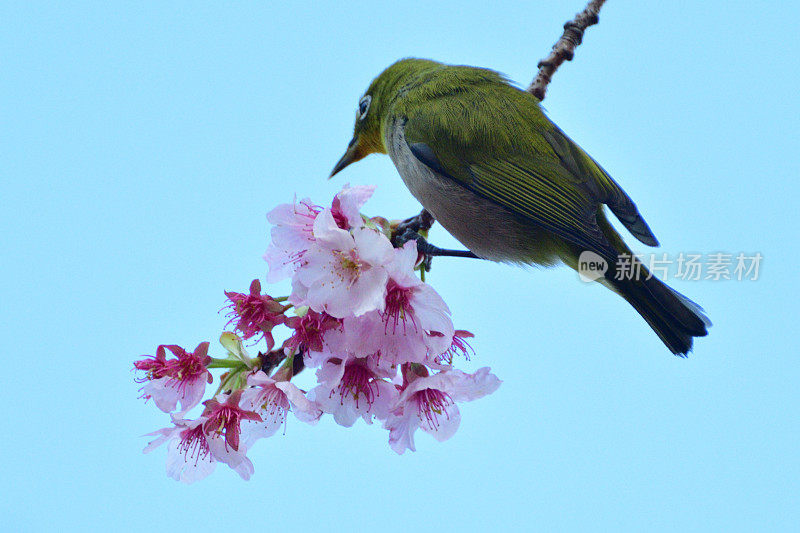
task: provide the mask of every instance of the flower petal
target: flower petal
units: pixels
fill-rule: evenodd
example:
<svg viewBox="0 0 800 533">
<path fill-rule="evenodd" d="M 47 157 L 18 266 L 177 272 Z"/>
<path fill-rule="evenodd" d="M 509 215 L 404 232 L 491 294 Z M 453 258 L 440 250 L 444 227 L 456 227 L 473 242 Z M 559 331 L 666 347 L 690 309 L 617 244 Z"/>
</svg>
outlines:
<svg viewBox="0 0 800 533">
<path fill-rule="evenodd" d="M 167 475 L 171 478 L 189 485 L 206 477 L 213 472 L 216 466 L 216 462 L 211 453 L 200 454 L 194 453 L 190 453 L 180 448 L 180 439 L 177 438 L 170 441 L 168 449 L 166 467 Z"/>
<path fill-rule="evenodd" d="M 316 424 L 322 414 L 319 408 L 305 396 L 303 392 L 293 384 L 289 382 L 278 382 L 274 385 L 280 390 L 283 391 L 292 406 L 292 411 L 298 419 L 312 425 Z"/>
<path fill-rule="evenodd" d="M 437 441 L 442 442 L 452 437 L 459 427 L 461 418 L 458 406 L 452 402 L 448 402 L 442 405 L 441 412 L 427 413 L 429 416 L 422 416 L 420 420 L 420 428 L 424 431 L 432 435 Z"/>
<path fill-rule="evenodd" d="M 343 215 L 347 222 L 352 227 L 359 227 L 363 225 L 363 220 L 360 213 L 360 209 L 373 194 L 376 186 L 357 186 L 351 187 L 347 183 L 333 200 L 332 209 Z"/>
<path fill-rule="evenodd" d="M 338 227 L 330 209 L 325 209 L 319 214 L 314 222 L 314 226 L 313 235 L 321 245 L 328 249 L 344 251 L 353 249 L 355 245 L 353 238 L 349 232 Z"/>
<path fill-rule="evenodd" d="M 353 229 L 353 237 L 360 257 L 365 261 L 374 266 L 383 265 L 391 262 L 394 257 L 394 249 L 386 236 L 379 232 L 365 227 Z"/>
<path fill-rule="evenodd" d="M 482 367 L 472 374 L 466 374 L 457 370 L 448 372 L 455 372 L 459 374 L 453 374 L 453 378 L 448 392 L 454 401 L 470 401 L 478 399 L 496 391 L 502 382 L 495 375 L 490 373 L 490 367 Z"/>
<path fill-rule="evenodd" d="M 419 425 L 419 421 L 418 417 L 408 411 L 399 410 L 399 413 L 392 413 L 385 422 L 384 427 L 390 431 L 389 438 L 390 447 L 398 454 L 403 454 L 406 449 L 416 451 L 414 440 L 414 434 Z"/>
</svg>

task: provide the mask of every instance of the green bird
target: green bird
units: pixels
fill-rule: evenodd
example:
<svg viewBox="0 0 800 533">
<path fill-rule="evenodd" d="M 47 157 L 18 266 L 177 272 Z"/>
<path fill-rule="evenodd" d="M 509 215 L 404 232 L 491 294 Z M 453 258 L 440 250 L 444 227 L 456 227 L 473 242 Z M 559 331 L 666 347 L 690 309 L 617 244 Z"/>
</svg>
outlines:
<svg viewBox="0 0 800 533">
<path fill-rule="evenodd" d="M 503 75 L 489 69 L 447 65 L 434 61 L 414 58 L 397 61 L 374 79 L 358 103 L 353 139 L 330 176 L 371 153 L 388 154 L 409 190 L 436 221 L 478 257 L 494 261 L 547 266 L 563 263 L 574 269 L 587 257 L 607 266 L 596 280 L 626 299 L 647 322 L 673 354 L 685 356 L 692 348 L 694 337 L 705 336 L 711 323 L 698 305 L 654 277 L 634 255 L 606 218 L 606 206 L 639 241 L 654 247 L 659 243 L 633 202 L 620 186 L 585 152 L 546 117 L 536 97 L 512 85 Z"/>
</svg>

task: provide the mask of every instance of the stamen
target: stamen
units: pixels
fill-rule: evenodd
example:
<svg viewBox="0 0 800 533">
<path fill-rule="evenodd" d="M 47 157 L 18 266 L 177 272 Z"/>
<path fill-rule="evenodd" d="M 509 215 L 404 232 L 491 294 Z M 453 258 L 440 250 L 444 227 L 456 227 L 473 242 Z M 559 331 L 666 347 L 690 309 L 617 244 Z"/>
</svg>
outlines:
<svg viewBox="0 0 800 533">
<path fill-rule="evenodd" d="M 358 410 L 360 398 L 363 396 L 368 405 L 367 411 L 370 410 L 378 390 L 377 385 L 372 381 L 373 375 L 371 371 L 360 363 L 348 364 L 338 388 L 343 406 L 345 397 L 353 396 Z"/>
<path fill-rule="evenodd" d="M 440 427 L 439 416 L 444 414 L 448 421 L 450 417 L 447 407 L 454 405 L 452 398 L 445 392 L 435 389 L 425 389 L 416 393 L 418 408 L 418 416 L 422 422 L 430 429 L 436 431 Z"/>
<path fill-rule="evenodd" d="M 402 322 L 403 328 L 403 333 L 406 333 L 406 323 L 408 319 L 412 323 L 415 333 L 419 329 L 413 312 L 413 308 L 410 303 L 412 289 L 400 287 L 394 281 L 390 281 L 388 287 L 387 292 L 386 305 L 383 317 L 385 325 L 385 333 L 389 333 L 389 326 L 392 321 L 392 333 L 395 333 L 398 325 Z"/>
<path fill-rule="evenodd" d="M 205 434 L 203 431 L 203 424 L 199 424 L 193 428 L 188 428 L 180 433 L 181 440 L 178 446 L 179 452 L 183 453 L 186 458 L 187 464 L 190 457 L 195 458 L 195 467 L 199 461 L 207 456 L 210 452 L 209 445 Z"/>
</svg>

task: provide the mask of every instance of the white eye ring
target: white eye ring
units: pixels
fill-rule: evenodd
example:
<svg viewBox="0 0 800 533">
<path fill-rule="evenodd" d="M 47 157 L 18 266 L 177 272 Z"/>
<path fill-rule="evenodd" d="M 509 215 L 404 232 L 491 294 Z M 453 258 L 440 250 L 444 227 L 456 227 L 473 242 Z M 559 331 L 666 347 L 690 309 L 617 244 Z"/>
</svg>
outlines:
<svg viewBox="0 0 800 533">
<path fill-rule="evenodd" d="M 371 95 L 364 95 L 359 102 L 358 110 L 357 111 L 357 115 L 359 120 L 363 120 L 368 113 L 372 98 Z"/>
</svg>

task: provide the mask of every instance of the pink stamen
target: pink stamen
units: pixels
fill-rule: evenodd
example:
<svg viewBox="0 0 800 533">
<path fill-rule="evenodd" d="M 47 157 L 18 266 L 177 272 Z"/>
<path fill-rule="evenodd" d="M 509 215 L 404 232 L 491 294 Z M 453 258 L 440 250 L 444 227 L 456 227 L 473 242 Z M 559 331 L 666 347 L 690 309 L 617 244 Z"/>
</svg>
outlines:
<svg viewBox="0 0 800 533">
<path fill-rule="evenodd" d="M 374 374 L 367 368 L 360 363 L 348 364 L 338 388 L 341 399 L 341 403 L 343 406 L 345 397 L 352 396 L 356 403 L 356 408 L 359 409 L 359 401 L 362 396 L 367 402 L 369 412 L 377 394 L 379 396 L 379 389 L 372 379 Z M 331 390 L 331 396 L 335 393 Z"/>
<path fill-rule="evenodd" d="M 452 406 L 454 403 L 451 397 L 446 393 L 436 389 L 425 389 L 416 393 L 416 397 L 418 405 L 418 415 L 421 421 L 426 424 L 432 430 L 437 430 L 440 425 L 439 418 L 443 413 L 449 421 L 449 414 L 446 407 Z"/>
<path fill-rule="evenodd" d="M 390 280 L 387 290 L 386 305 L 383 315 L 385 326 L 385 333 L 388 333 L 390 322 L 392 323 L 392 333 L 396 333 L 397 327 L 402 320 L 403 332 L 406 333 L 406 322 L 410 320 L 416 332 L 419 329 L 413 312 L 413 308 L 410 303 L 412 293 L 412 289 L 400 287 L 394 281 Z"/>
<path fill-rule="evenodd" d="M 266 339 L 270 349 L 274 344 L 270 331 L 277 325 L 285 323 L 286 319 L 284 305 L 265 294 L 261 294 L 261 283 L 256 279 L 251 284 L 249 294 L 226 291 L 226 295 L 231 302 L 228 306 L 231 310 L 227 316 L 231 317 L 227 325 L 235 323 L 234 327 L 242 333 L 243 338 L 247 339 L 254 337 L 262 336 Z"/>
<path fill-rule="evenodd" d="M 292 317 L 288 318 L 286 325 L 294 329 L 292 336 L 284 342 L 284 347 L 290 348 L 300 351 L 323 351 L 323 336 L 325 332 L 338 326 L 340 321 L 324 313 L 318 313 L 310 309 L 302 318 Z"/>
<path fill-rule="evenodd" d="M 452 364 L 454 357 L 459 354 L 463 356 L 468 362 L 471 358 L 470 353 L 475 354 L 474 350 L 466 340 L 466 338 L 473 338 L 474 336 L 471 332 L 464 330 L 456 330 L 454 333 L 451 345 L 444 353 L 435 358 L 435 362 L 440 364 L 444 363 L 448 364 Z"/>
<path fill-rule="evenodd" d="M 199 424 L 195 427 L 186 429 L 180 433 L 181 440 L 178 446 L 178 451 L 184 454 L 188 463 L 189 458 L 195 458 L 195 467 L 199 461 L 207 456 L 210 452 L 209 445 L 205 434 L 203 430 L 203 424 Z"/>
<path fill-rule="evenodd" d="M 343 213 L 340 210 L 334 209 L 331 212 L 334 220 L 339 228 L 345 230 L 349 230 L 349 225 Z"/>
<path fill-rule="evenodd" d="M 203 403 L 206 407 L 202 416 L 207 417 L 206 421 L 203 425 L 203 430 L 208 434 L 215 432 L 225 435 L 226 445 L 238 451 L 239 445 L 240 425 L 242 420 L 251 420 L 262 421 L 261 416 L 252 411 L 248 411 L 241 408 L 238 404 L 243 390 L 235 390 L 226 400 L 224 404 L 215 399 L 208 400 Z"/>
</svg>

